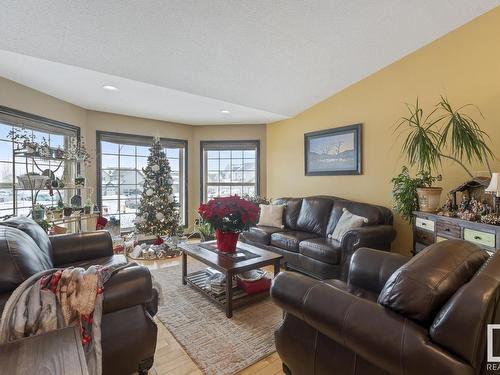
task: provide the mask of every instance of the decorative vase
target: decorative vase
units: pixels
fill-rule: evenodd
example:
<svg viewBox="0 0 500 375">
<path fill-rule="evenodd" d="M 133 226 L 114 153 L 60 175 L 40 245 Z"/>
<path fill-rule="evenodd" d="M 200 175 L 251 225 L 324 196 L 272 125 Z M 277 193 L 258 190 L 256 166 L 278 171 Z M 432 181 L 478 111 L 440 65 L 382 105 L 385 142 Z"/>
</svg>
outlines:
<svg viewBox="0 0 500 375">
<path fill-rule="evenodd" d="M 439 187 L 426 187 L 424 188 L 417 188 L 418 202 L 420 211 L 433 213 L 437 211 L 440 205 L 440 199 L 443 188 Z"/>
<path fill-rule="evenodd" d="M 234 253 L 236 251 L 236 247 L 239 235 L 239 233 L 231 232 L 224 232 L 220 230 L 216 230 L 215 234 L 216 238 L 217 249 L 222 252 L 230 253 Z"/>
</svg>

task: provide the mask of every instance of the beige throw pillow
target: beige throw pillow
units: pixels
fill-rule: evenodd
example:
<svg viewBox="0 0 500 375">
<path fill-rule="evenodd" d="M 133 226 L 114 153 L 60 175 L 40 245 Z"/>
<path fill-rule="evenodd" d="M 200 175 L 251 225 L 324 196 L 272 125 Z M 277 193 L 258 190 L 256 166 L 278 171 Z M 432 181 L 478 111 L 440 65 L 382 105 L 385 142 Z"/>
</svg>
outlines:
<svg viewBox="0 0 500 375">
<path fill-rule="evenodd" d="M 260 204 L 260 214 L 259 221 L 256 225 L 263 226 L 268 226 L 272 227 L 283 228 L 283 215 L 284 205 L 268 205 Z"/>
<path fill-rule="evenodd" d="M 344 207 L 343 213 L 338 222 L 332 234 L 327 237 L 338 241 L 342 241 L 342 239 L 347 232 L 352 229 L 362 227 L 366 223 L 368 223 L 368 218 L 364 217 L 353 214 Z"/>
</svg>

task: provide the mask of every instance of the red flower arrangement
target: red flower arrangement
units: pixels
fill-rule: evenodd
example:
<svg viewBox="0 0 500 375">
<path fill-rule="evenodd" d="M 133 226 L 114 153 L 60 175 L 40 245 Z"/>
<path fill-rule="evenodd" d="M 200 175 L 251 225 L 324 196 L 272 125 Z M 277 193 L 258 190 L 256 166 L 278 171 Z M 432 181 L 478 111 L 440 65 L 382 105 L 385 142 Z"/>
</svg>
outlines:
<svg viewBox="0 0 500 375">
<path fill-rule="evenodd" d="M 250 226 L 254 224 L 257 219 L 259 210 L 256 205 L 235 195 L 236 196 L 213 198 L 205 204 L 200 205 L 198 212 L 203 219 L 210 224 L 216 232 L 217 245 L 218 249 L 222 251 L 233 252 L 236 247 L 236 242 L 238 238 L 238 233 L 249 229 Z"/>
</svg>

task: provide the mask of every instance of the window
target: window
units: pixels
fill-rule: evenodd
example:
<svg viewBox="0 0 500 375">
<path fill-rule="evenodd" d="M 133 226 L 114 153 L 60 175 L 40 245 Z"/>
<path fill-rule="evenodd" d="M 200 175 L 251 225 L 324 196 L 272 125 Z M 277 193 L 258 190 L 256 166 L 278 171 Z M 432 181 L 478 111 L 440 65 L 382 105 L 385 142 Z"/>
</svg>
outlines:
<svg viewBox="0 0 500 375">
<path fill-rule="evenodd" d="M 253 196 L 259 194 L 259 141 L 201 141 L 201 178 L 202 184 L 201 195 L 204 202 L 214 197 L 220 196 L 221 197 L 233 195 L 249 195 Z"/>
<path fill-rule="evenodd" d="M 97 174 L 98 186 L 98 203 L 101 208 L 104 217 L 108 218 L 112 216 L 120 220 L 121 231 L 130 230 L 134 227 L 133 223 L 140 200 L 144 178 L 142 169 L 146 167 L 149 154 L 149 148 L 152 142 L 152 137 L 103 132 L 97 132 L 98 168 Z M 180 205 L 181 221 L 186 224 L 187 195 L 186 190 L 186 163 L 187 141 L 167 139 L 162 138 L 161 141 L 170 164 L 172 172 L 174 194 Z"/>
<path fill-rule="evenodd" d="M 17 177 L 27 173 L 35 173 L 40 174 L 47 169 L 53 170 L 61 164 L 60 168 L 54 173 L 56 177 L 70 181 L 77 175 L 73 163 L 68 164 L 57 161 L 37 159 L 35 164 L 32 159 L 21 156 L 15 156 L 14 151 L 17 145 L 8 137 L 8 133 L 14 128 L 25 129 L 33 136 L 36 142 L 40 143 L 44 137 L 51 148 L 64 148 L 73 139 L 79 137 L 79 128 L 70 125 L 0 106 L 0 217 L 11 215 L 28 215 L 32 207 L 32 201 L 35 197 L 30 190 L 21 188 L 18 184 Z M 51 196 L 49 190 L 40 190 L 36 196 L 36 202 L 46 206 L 56 205 L 60 197 L 65 203 L 69 203 L 71 191 L 59 190 L 60 196 L 55 190 Z"/>
</svg>

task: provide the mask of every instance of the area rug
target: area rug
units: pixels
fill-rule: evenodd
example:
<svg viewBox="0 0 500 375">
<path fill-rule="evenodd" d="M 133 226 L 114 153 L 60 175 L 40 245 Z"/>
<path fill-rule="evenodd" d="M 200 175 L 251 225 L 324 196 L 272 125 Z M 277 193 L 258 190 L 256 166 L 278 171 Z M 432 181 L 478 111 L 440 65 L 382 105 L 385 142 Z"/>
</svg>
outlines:
<svg viewBox="0 0 500 375">
<path fill-rule="evenodd" d="M 274 352 L 274 332 L 282 320 L 282 311 L 268 298 L 241 308 L 234 311 L 231 319 L 226 318 L 224 311 L 193 288 L 181 283 L 181 269 L 180 265 L 170 267 L 152 271 L 153 279 L 160 285 L 162 294 L 159 309 L 157 316 L 183 347 L 188 354 L 204 373 L 209 374 L 225 375 L 234 374 Z M 203 269 L 203 264 L 190 259 L 188 272 Z"/>
</svg>

